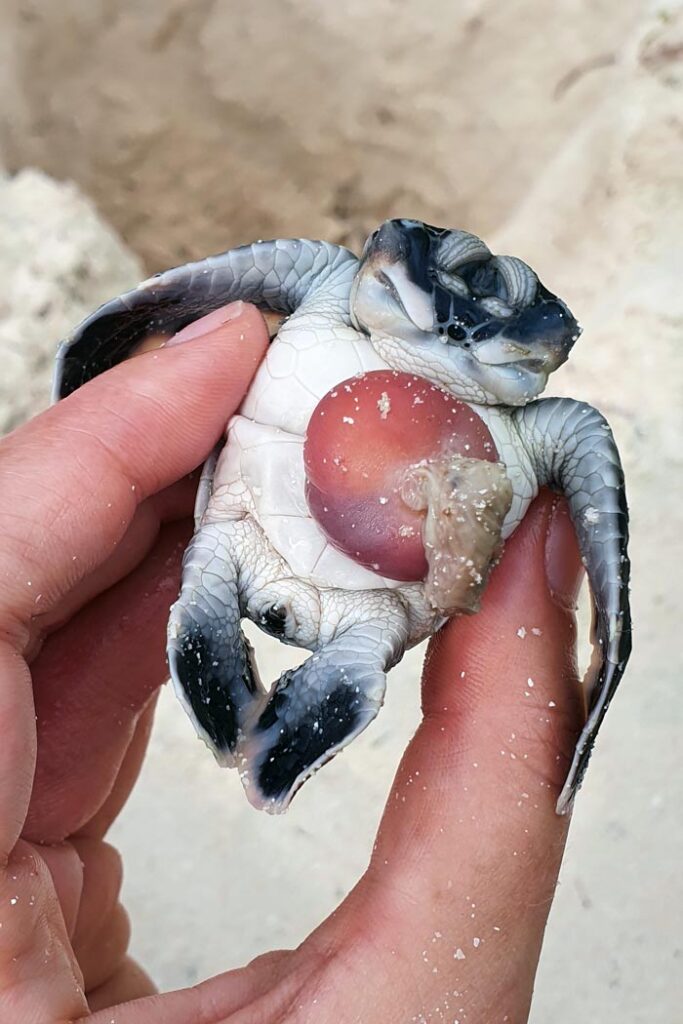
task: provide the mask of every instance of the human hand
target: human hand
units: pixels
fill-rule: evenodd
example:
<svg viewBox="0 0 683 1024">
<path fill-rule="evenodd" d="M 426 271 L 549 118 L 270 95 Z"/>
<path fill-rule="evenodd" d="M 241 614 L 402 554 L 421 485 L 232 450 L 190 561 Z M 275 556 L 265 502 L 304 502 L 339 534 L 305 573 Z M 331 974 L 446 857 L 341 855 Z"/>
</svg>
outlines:
<svg viewBox="0 0 683 1024">
<path fill-rule="evenodd" d="M 574 629 L 571 607 L 581 568 L 566 513 L 548 494 L 538 499 L 509 543 L 476 617 L 453 620 L 431 644 L 423 684 L 424 721 L 406 752 L 389 800 L 369 869 L 348 898 L 297 950 L 268 954 L 246 967 L 182 992 L 130 1001 L 153 990 L 143 973 L 125 956 L 128 923 L 118 902 L 119 860 L 102 838 L 130 792 L 143 756 L 155 692 L 167 674 L 164 657 L 165 620 L 177 590 L 180 557 L 191 531 L 192 484 L 185 477 L 205 457 L 238 404 L 267 341 L 259 314 L 244 306 L 240 317 L 189 344 L 145 355 L 102 376 L 0 444 L 0 760 L 0 846 L 6 862 L 0 881 L 0 1021 L 65 1021 L 87 1016 L 96 1024 L 169 1024 L 292 1021 L 524 1021 L 568 824 L 553 812 L 583 710 L 573 661 Z M 552 562 L 553 600 L 547 583 L 546 551 Z"/>
</svg>

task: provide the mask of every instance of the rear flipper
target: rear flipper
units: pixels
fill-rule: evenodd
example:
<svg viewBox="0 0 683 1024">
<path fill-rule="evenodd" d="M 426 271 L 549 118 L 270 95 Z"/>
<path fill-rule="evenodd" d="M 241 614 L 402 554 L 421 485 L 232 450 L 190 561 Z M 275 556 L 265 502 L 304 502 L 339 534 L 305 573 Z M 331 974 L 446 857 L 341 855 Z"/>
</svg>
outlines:
<svg viewBox="0 0 683 1024">
<path fill-rule="evenodd" d="M 283 811 L 303 782 L 367 726 L 383 703 L 386 670 L 402 657 L 408 638 L 408 616 L 401 599 L 392 591 L 325 591 L 322 610 L 318 590 L 288 574 L 288 569 L 249 516 L 242 519 L 202 522 L 184 558 L 181 595 L 171 611 L 168 636 L 168 657 L 173 684 L 197 731 L 223 765 L 238 766 L 249 800 L 256 806 L 274 812 Z M 312 655 L 300 668 L 284 673 L 269 695 L 261 685 L 249 645 L 239 626 L 245 613 L 268 632 L 289 643 L 314 649 Z"/>
<path fill-rule="evenodd" d="M 536 401 L 515 411 L 515 421 L 523 442 L 529 451 L 541 485 L 548 485 L 562 492 L 567 499 L 590 584 L 595 608 L 595 627 L 600 659 L 599 669 L 590 689 L 588 719 L 579 738 L 568 777 L 557 803 L 558 813 L 566 813 L 583 779 L 596 736 L 612 697 L 623 675 L 631 650 L 631 621 L 629 601 L 628 516 L 622 467 L 612 433 L 605 419 L 591 406 L 571 400 L 555 398 Z"/>
<path fill-rule="evenodd" d="M 240 734 L 251 709 L 264 693 L 254 663 L 251 649 L 240 628 L 241 617 L 238 588 L 239 575 L 230 531 L 222 524 L 207 524 L 198 530 L 186 552 L 183 563 L 183 581 L 179 600 L 172 606 L 168 629 L 168 658 L 171 675 L 176 692 L 193 722 L 198 733 L 211 748 L 221 763 L 232 766 Z"/>
<path fill-rule="evenodd" d="M 190 323 L 230 302 L 240 299 L 278 313 L 291 314 L 320 287 L 333 280 L 341 298 L 346 295 L 359 260 L 349 251 L 330 243 L 300 239 L 279 239 L 246 245 L 206 259 L 169 270 L 142 283 L 136 288 L 106 303 L 83 321 L 61 345 L 58 352 L 53 385 L 54 401 L 65 397 L 94 377 L 123 361 L 149 336 L 174 334 Z M 348 304 L 341 301 L 339 316 L 348 320 Z"/>
<path fill-rule="evenodd" d="M 309 777 L 361 732 L 373 720 L 383 703 L 387 669 L 401 657 L 407 643 L 407 618 L 397 602 L 390 601 L 378 620 L 363 620 L 340 628 L 332 641 L 321 647 L 298 669 L 283 673 L 258 718 L 248 730 L 239 750 L 243 782 L 251 803 L 272 812 L 284 811 L 299 788 Z"/>
</svg>

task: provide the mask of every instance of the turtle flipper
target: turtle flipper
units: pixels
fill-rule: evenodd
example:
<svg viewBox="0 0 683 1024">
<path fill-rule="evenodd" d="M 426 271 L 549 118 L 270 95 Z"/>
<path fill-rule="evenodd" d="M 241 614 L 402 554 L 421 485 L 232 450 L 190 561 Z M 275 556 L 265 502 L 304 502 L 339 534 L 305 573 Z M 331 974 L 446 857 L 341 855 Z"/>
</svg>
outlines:
<svg viewBox="0 0 683 1024">
<path fill-rule="evenodd" d="M 242 777 L 249 799 L 256 806 L 275 813 L 286 810 L 294 794 L 309 777 L 360 733 L 373 720 L 383 703 L 386 681 L 386 670 L 401 657 L 407 641 L 406 619 L 399 614 L 392 621 L 360 622 L 339 633 L 331 642 L 320 648 L 299 668 L 285 672 L 275 686 L 258 718 L 248 730 L 238 752 Z"/>
<path fill-rule="evenodd" d="M 631 650 L 631 621 L 629 600 L 628 515 L 622 466 L 612 433 L 604 417 L 589 405 L 568 399 L 552 398 L 536 401 L 515 411 L 515 421 L 523 442 L 531 454 L 540 484 L 556 488 L 567 498 L 581 553 L 589 578 L 595 609 L 595 631 L 599 652 L 599 669 L 590 689 L 588 719 L 578 740 L 568 777 L 557 803 L 558 814 L 568 811 L 584 776 L 596 736 L 612 697 L 623 675 Z"/>
<path fill-rule="evenodd" d="M 222 764 L 234 764 L 234 757 L 240 734 L 251 711 L 264 694 L 253 660 L 251 648 L 240 628 L 241 616 L 238 588 L 238 570 L 228 533 L 218 524 L 211 523 L 199 528 L 186 552 L 183 563 L 183 581 L 180 596 L 172 608 L 168 629 L 168 661 L 175 690 L 193 722 L 198 733 L 211 748 Z"/>
<path fill-rule="evenodd" d="M 127 358 L 148 336 L 175 334 L 191 322 L 232 301 L 240 299 L 277 312 L 290 314 L 301 305 L 305 298 L 333 274 L 352 277 L 358 261 L 350 251 L 330 243 L 300 239 L 279 239 L 242 246 L 208 258 L 166 271 L 142 283 L 136 288 L 106 303 L 84 320 L 59 347 L 54 375 L 53 400 L 62 399 L 91 379 Z"/>
</svg>

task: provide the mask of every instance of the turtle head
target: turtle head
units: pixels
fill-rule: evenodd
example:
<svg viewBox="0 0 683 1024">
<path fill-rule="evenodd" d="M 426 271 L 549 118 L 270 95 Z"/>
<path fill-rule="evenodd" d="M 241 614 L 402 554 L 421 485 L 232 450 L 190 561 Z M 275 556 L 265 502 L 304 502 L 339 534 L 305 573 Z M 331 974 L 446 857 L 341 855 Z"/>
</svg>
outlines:
<svg viewBox="0 0 683 1024">
<path fill-rule="evenodd" d="M 395 369 L 415 372 L 463 399 L 484 404 L 523 405 L 544 390 L 549 374 L 565 361 L 581 329 L 565 304 L 543 286 L 532 269 L 518 258 L 494 255 L 478 237 L 461 230 L 439 229 L 414 220 L 388 220 L 367 239 L 351 294 L 351 313 L 355 326 L 369 335 L 380 355 Z"/>
</svg>

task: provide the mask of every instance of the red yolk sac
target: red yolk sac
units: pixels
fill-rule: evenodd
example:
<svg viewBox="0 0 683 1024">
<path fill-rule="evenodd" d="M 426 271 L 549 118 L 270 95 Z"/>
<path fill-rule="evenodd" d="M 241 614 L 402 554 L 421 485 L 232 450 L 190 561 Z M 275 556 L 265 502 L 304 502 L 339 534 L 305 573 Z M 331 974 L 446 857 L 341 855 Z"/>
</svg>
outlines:
<svg viewBox="0 0 683 1024">
<path fill-rule="evenodd" d="M 428 381 L 408 372 L 375 371 L 347 380 L 328 392 L 315 408 L 308 429 L 304 451 L 308 503 L 312 514 L 332 544 L 351 558 L 386 577 L 402 581 L 426 580 L 432 560 L 425 551 L 425 519 L 436 507 L 442 523 L 454 513 L 453 496 L 458 486 L 452 467 L 460 466 L 459 481 L 464 480 L 463 465 L 475 465 L 490 474 L 492 470 L 481 463 L 497 463 L 498 455 L 488 427 L 470 407 Z M 439 477 L 437 500 L 434 496 L 434 470 L 436 466 L 446 467 Z M 429 496 L 421 484 L 430 475 Z M 463 565 L 470 552 L 463 551 Z"/>
</svg>

